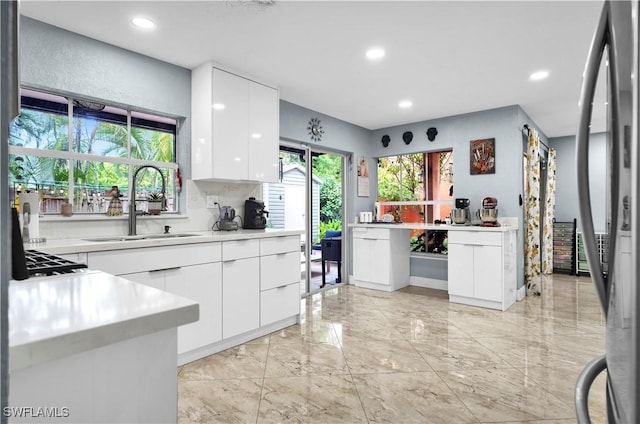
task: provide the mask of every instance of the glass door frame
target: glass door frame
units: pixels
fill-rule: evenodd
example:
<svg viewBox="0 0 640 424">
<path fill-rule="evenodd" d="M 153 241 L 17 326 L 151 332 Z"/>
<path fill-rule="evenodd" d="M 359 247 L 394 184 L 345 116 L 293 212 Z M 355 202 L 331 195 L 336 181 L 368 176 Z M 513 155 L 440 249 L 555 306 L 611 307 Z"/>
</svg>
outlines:
<svg viewBox="0 0 640 424">
<path fill-rule="evenodd" d="M 342 226 L 342 249 L 341 254 L 342 258 L 341 262 L 342 278 L 343 283 L 348 283 L 348 275 L 344 272 L 349 269 L 346 262 L 348 247 L 346 233 L 346 180 L 348 163 L 350 156 L 348 153 L 320 148 L 302 143 L 291 142 L 281 139 L 280 146 L 296 149 L 304 152 L 305 162 L 305 230 L 304 256 L 306 260 L 304 284 L 306 285 L 305 289 L 301 297 L 308 297 L 325 289 L 311 291 L 311 273 L 310 258 L 312 247 L 312 218 L 313 183 L 312 162 L 313 154 L 330 154 L 342 157 L 341 168 Z"/>
</svg>

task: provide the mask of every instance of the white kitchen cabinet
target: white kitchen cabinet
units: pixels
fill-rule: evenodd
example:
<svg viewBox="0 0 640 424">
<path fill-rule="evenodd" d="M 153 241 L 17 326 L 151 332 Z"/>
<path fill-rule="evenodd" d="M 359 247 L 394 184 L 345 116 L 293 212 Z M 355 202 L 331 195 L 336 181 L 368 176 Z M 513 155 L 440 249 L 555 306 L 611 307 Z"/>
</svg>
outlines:
<svg viewBox="0 0 640 424">
<path fill-rule="evenodd" d="M 178 327 L 178 354 L 182 354 L 222 340 L 222 279 L 221 262 L 155 270 L 121 275 L 123 277 L 135 282 L 143 284 L 199 302 L 199 321 Z"/>
<path fill-rule="evenodd" d="M 409 230 L 397 229 L 354 227 L 353 232 L 353 278 L 356 286 L 387 291 L 393 291 L 409 285 Z"/>
<path fill-rule="evenodd" d="M 129 280 L 159 289 L 197 301 L 199 305 L 199 321 L 178 328 L 178 355 L 222 340 L 222 312 L 221 242 L 185 245 L 152 247 L 134 249 L 94 252 L 88 254 L 89 267 L 121 276 Z"/>
<path fill-rule="evenodd" d="M 200 315 L 198 321 L 178 328 L 178 363 L 183 364 L 267 334 L 298 322 L 300 310 L 300 234 L 295 235 L 229 240 L 217 242 L 135 248 L 84 253 L 90 269 L 99 270 L 197 301 Z"/>
<path fill-rule="evenodd" d="M 277 89 L 273 88 L 214 67 L 211 63 L 206 63 L 192 71 L 192 179 L 197 180 L 249 180 L 265 182 L 278 182 L 279 128 L 279 98 Z"/>
<path fill-rule="evenodd" d="M 264 326 L 300 314 L 300 240 L 299 235 L 260 239 L 260 325 Z"/>
<path fill-rule="evenodd" d="M 223 262 L 222 266 L 223 284 L 223 319 L 223 338 L 228 338 L 257 329 L 260 325 L 260 262 L 258 257 L 243 259 L 236 259 Z"/>
<path fill-rule="evenodd" d="M 243 240 L 226 241 L 222 243 L 223 306 L 223 338 L 228 338 L 257 329 L 260 325 L 260 260 L 259 255 L 261 242 L 257 239 L 245 239 Z"/>
<path fill-rule="evenodd" d="M 165 271 L 165 291 L 199 302 L 199 321 L 178 327 L 178 354 L 184 353 L 220 341 L 222 337 L 222 273 L 221 262 L 182 267 Z"/>
<path fill-rule="evenodd" d="M 496 232 L 480 231 L 457 231 L 448 232 L 448 291 L 450 301 L 484 307 L 505 310 L 515 302 L 517 283 L 515 269 L 515 231 Z"/>
<path fill-rule="evenodd" d="M 279 102 L 277 90 L 261 84 L 249 82 L 249 102 L 248 175 L 248 179 L 263 182 L 279 182 Z"/>
</svg>

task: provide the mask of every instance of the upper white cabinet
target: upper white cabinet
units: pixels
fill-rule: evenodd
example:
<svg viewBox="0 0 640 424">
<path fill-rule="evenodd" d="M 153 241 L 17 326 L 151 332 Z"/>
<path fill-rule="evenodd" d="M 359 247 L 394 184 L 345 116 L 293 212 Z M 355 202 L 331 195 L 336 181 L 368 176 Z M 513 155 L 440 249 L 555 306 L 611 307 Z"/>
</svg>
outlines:
<svg viewBox="0 0 640 424">
<path fill-rule="evenodd" d="M 197 180 L 215 179 L 232 180 L 246 180 L 266 182 L 277 182 L 279 169 L 278 164 L 279 137 L 279 105 L 278 90 L 214 67 L 210 62 L 192 70 L 192 179 Z"/>
</svg>

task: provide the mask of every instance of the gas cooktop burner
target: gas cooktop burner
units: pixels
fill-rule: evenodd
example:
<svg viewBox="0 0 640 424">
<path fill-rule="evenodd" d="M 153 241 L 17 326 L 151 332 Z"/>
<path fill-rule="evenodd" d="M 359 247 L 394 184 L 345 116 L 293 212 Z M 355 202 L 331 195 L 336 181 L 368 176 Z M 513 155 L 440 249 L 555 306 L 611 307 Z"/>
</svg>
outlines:
<svg viewBox="0 0 640 424">
<path fill-rule="evenodd" d="M 25 250 L 25 257 L 29 276 L 46 276 L 70 273 L 80 269 L 87 268 L 87 264 L 78 263 L 53 255 L 34 250 Z"/>
</svg>

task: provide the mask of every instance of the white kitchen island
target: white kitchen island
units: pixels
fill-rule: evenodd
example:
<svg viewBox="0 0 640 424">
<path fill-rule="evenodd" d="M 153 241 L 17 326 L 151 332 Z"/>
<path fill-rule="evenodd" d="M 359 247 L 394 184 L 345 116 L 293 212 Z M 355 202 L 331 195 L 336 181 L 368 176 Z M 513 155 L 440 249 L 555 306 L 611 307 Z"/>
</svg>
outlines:
<svg viewBox="0 0 640 424">
<path fill-rule="evenodd" d="M 409 285 L 409 263 L 410 257 L 409 246 L 410 230 L 439 230 L 448 232 L 448 292 L 450 301 L 458 303 L 497 309 L 504 311 L 515 302 L 517 287 L 516 258 L 516 225 L 509 225 L 513 221 L 507 218 L 500 227 L 492 227 L 413 223 L 409 224 L 351 224 L 353 239 L 353 280 L 355 285 L 367 288 L 389 291 L 393 291 Z"/>
<path fill-rule="evenodd" d="M 177 327 L 199 320 L 197 302 L 102 272 L 91 271 L 11 282 L 9 286 L 9 360 L 10 376 L 9 409 L 2 412 L 9 417 L 9 422 L 59 422 L 63 423 L 132 422 L 165 423 L 177 421 Z"/>
</svg>

